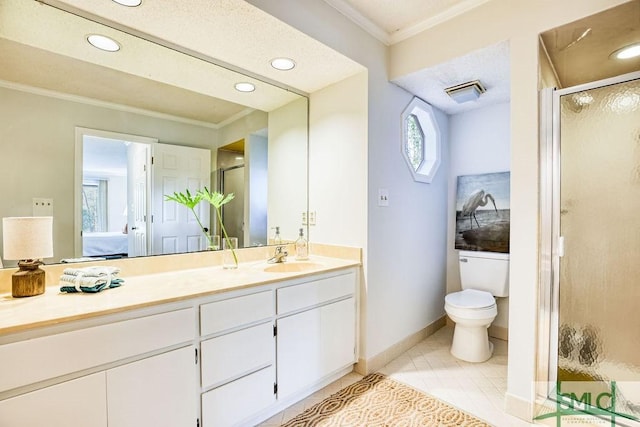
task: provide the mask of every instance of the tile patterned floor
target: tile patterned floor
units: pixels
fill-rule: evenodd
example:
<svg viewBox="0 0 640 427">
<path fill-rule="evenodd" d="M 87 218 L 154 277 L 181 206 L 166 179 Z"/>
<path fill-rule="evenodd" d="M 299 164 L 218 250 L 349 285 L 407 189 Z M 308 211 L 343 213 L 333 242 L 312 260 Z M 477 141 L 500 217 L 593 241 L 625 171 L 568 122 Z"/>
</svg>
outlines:
<svg viewBox="0 0 640 427">
<path fill-rule="evenodd" d="M 478 364 L 464 362 L 454 358 L 449 352 L 454 327 L 444 327 L 386 365 L 380 372 L 433 396 L 437 397 L 498 427 L 519 427 L 532 425 L 505 413 L 503 409 L 507 374 L 507 342 L 495 339 L 490 339 L 494 344 L 494 355 L 486 362 Z M 279 426 L 307 408 L 312 406 L 328 396 L 363 377 L 355 373 L 351 373 L 305 399 L 283 411 L 261 424 L 261 427 L 272 427 Z"/>
</svg>

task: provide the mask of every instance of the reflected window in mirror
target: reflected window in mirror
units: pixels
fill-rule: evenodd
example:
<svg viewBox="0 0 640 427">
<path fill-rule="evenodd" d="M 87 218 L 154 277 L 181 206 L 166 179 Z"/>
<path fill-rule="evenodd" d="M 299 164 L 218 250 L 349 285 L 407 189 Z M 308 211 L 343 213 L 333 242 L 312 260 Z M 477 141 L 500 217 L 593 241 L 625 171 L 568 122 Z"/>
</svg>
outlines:
<svg viewBox="0 0 640 427">
<path fill-rule="evenodd" d="M 107 231 L 108 204 L 107 196 L 108 186 L 108 181 L 103 179 L 98 179 L 94 180 L 87 180 L 83 182 L 82 191 L 82 232 L 103 232 Z"/>
</svg>

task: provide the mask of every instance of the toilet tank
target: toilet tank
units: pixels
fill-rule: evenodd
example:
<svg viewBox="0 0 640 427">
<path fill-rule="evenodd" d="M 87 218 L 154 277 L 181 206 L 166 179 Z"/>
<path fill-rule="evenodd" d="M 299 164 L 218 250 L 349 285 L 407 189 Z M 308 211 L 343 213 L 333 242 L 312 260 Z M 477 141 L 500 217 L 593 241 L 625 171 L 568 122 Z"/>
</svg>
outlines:
<svg viewBox="0 0 640 427">
<path fill-rule="evenodd" d="M 509 254 L 489 252 L 459 251 L 459 257 L 460 273 L 462 289 L 473 289 L 486 291 L 497 297 L 504 297 L 508 296 L 509 269 Z"/>
</svg>

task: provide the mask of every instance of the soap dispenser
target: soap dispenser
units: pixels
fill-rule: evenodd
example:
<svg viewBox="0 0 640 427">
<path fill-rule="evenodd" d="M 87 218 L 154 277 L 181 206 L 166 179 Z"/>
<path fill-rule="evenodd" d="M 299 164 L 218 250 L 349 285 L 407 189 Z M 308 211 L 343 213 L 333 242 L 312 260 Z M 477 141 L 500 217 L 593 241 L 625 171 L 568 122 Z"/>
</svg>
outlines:
<svg viewBox="0 0 640 427">
<path fill-rule="evenodd" d="M 275 228 L 275 234 L 273 238 L 273 244 L 276 245 L 280 245 L 282 244 L 282 240 L 280 234 L 280 228 L 281 227 L 277 226 Z"/>
<path fill-rule="evenodd" d="M 305 238 L 303 228 L 299 228 L 299 236 L 295 243 L 296 253 L 295 260 L 307 260 L 309 257 L 309 249 L 308 242 Z"/>
</svg>

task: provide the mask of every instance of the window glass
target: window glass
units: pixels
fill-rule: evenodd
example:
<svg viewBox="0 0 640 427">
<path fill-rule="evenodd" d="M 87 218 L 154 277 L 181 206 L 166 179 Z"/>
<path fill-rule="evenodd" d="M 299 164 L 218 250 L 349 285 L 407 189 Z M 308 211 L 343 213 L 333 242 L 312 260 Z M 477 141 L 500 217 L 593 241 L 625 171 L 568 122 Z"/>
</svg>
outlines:
<svg viewBox="0 0 640 427">
<path fill-rule="evenodd" d="M 415 171 L 417 171 L 424 159 L 424 135 L 417 117 L 413 114 L 408 115 L 406 120 L 407 132 L 407 142 L 405 147 L 409 160 Z"/>
<path fill-rule="evenodd" d="M 83 182 L 82 201 L 82 215 L 83 231 L 88 232 L 105 232 L 108 230 L 107 225 L 107 214 L 108 210 L 107 201 L 107 180 L 93 180 Z"/>
</svg>

